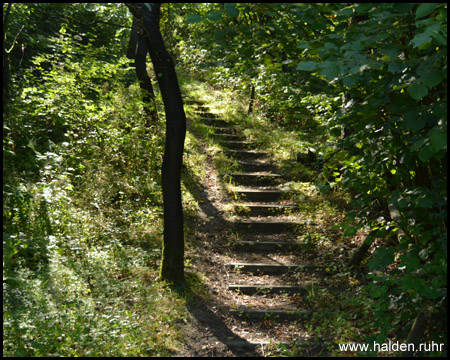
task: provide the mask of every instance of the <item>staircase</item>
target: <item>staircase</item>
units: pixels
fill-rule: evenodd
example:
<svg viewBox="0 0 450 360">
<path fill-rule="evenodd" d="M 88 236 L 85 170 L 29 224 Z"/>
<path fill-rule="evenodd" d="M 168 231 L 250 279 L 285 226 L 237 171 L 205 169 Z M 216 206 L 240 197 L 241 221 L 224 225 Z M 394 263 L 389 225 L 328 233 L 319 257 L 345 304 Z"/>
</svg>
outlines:
<svg viewBox="0 0 450 360">
<path fill-rule="evenodd" d="M 282 190 L 282 185 L 287 179 L 277 172 L 277 165 L 271 162 L 267 154 L 245 138 L 231 121 L 221 119 L 209 112 L 206 104 L 193 100 L 186 100 L 186 104 L 195 110 L 196 117 L 190 120 L 204 125 L 209 131 L 209 136 L 223 148 L 223 153 L 239 167 L 239 171 L 227 173 L 223 180 L 232 184 L 230 198 L 234 215 L 230 225 L 237 235 L 232 244 L 232 259 L 226 266 L 229 277 L 228 290 L 233 293 L 236 303 L 230 306 L 229 314 L 245 326 L 258 329 L 258 338 L 246 338 L 246 342 L 232 341 L 225 344 L 230 348 L 241 347 L 254 351 L 273 343 L 281 344 L 304 343 L 307 339 L 303 331 L 285 333 L 280 326 L 284 324 L 284 330 L 290 323 L 298 326 L 313 315 L 300 299 L 308 295 L 312 287 L 319 290 L 321 277 L 326 275 L 326 271 L 320 266 L 305 262 L 301 244 L 296 241 L 304 229 L 305 223 L 298 221 L 299 210 L 296 205 L 288 201 L 288 194 Z"/>
</svg>

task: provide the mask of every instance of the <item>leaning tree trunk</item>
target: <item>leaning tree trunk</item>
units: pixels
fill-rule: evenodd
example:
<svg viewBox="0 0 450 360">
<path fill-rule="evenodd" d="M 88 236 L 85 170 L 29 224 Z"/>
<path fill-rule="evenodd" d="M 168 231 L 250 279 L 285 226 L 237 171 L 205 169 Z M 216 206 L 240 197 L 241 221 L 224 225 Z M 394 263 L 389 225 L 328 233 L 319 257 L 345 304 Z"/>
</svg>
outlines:
<svg viewBox="0 0 450 360">
<path fill-rule="evenodd" d="M 3 75 L 3 110 L 5 107 L 5 105 L 9 96 L 9 82 L 10 78 L 9 67 L 9 61 L 8 56 L 6 52 L 5 36 L 8 23 L 9 14 L 11 9 L 12 3 L 8 3 L 8 5 L 5 13 L 3 19 Z"/>
<path fill-rule="evenodd" d="M 155 97 L 151 80 L 146 69 L 146 58 L 148 50 L 143 31 L 139 26 L 134 16 L 133 19 L 133 23 L 127 53 L 127 57 L 134 60 L 135 69 L 136 73 L 142 93 L 142 98 L 144 105 L 144 110 L 147 116 L 146 123 L 147 128 L 153 123 L 156 123 L 158 119 L 156 108 Z"/>
<path fill-rule="evenodd" d="M 166 48 L 159 27 L 160 9 L 161 3 L 143 4 L 130 3 L 126 4 L 134 16 L 140 21 L 145 32 L 145 38 L 150 55 L 158 81 L 164 103 L 166 116 L 166 139 L 162 170 L 162 181 L 164 208 L 164 239 L 161 269 L 160 275 L 161 279 L 176 284 L 184 284 L 184 241 L 181 190 L 181 169 L 186 129 L 186 121 L 181 94 L 173 62 Z"/>
</svg>

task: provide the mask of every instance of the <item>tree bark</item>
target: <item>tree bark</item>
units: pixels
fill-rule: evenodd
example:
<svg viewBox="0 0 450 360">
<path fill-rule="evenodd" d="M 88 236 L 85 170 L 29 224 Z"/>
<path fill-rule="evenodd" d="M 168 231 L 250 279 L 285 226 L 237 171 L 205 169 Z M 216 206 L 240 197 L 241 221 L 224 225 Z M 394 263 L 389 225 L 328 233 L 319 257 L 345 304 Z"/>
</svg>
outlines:
<svg viewBox="0 0 450 360">
<path fill-rule="evenodd" d="M 11 9 L 12 3 L 8 3 L 8 5 L 5 13 L 3 19 L 3 110 L 5 107 L 5 105 L 9 96 L 9 80 L 10 76 L 9 71 L 9 60 L 6 52 L 6 48 L 5 39 L 8 22 L 9 14 Z"/>
<path fill-rule="evenodd" d="M 414 344 L 414 349 L 419 349 L 419 344 L 422 339 L 426 329 L 427 324 L 427 320 L 423 312 L 419 312 L 408 335 L 406 342 L 408 344 Z M 403 351 L 400 357 L 411 357 L 414 355 L 414 351 Z"/>
<path fill-rule="evenodd" d="M 159 28 L 160 10 L 161 3 L 146 4 L 131 4 L 125 4 L 141 23 L 145 32 L 145 38 L 150 55 L 157 77 L 165 108 L 166 118 L 166 139 L 162 170 L 162 181 L 164 208 L 164 240 L 160 275 L 161 279 L 177 285 L 184 284 L 184 243 L 183 220 L 181 189 L 181 169 L 186 129 L 186 121 L 181 94 L 173 62 L 166 48 Z"/>
<path fill-rule="evenodd" d="M 353 256 L 350 262 L 351 265 L 358 266 L 367 254 L 368 250 L 375 240 L 375 231 L 373 231 L 369 233 L 369 234 L 366 238 L 363 243 L 357 251 Z"/>
<path fill-rule="evenodd" d="M 146 58 L 148 50 L 143 31 L 139 26 L 134 16 L 133 20 L 132 31 L 130 37 L 127 54 L 127 58 L 134 59 L 135 70 L 142 93 L 142 98 L 144 105 L 144 110 L 147 116 L 146 125 L 148 128 L 153 123 L 157 122 L 158 118 L 155 103 L 156 98 L 154 92 L 151 80 L 146 69 Z"/>
<path fill-rule="evenodd" d="M 255 98 L 255 86 L 254 83 L 251 87 L 251 94 L 250 98 L 248 111 L 248 115 L 252 114 L 253 110 L 253 106 Z"/>
</svg>

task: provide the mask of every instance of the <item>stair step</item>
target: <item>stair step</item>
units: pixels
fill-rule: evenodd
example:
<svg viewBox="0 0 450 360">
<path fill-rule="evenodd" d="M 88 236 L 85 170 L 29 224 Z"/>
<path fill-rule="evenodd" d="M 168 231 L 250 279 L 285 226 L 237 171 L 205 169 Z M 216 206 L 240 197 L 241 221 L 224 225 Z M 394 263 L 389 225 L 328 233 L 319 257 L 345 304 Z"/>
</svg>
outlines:
<svg viewBox="0 0 450 360">
<path fill-rule="evenodd" d="M 214 117 L 215 115 L 210 112 L 208 106 L 202 105 L 198 105 L 191 111 L 195 114 L 207 114 L 207 117 Z"/>
<path fill-rule="evenodd" d="M 230 309 L 229 312 L 231 316 L 238 317 L 242 317 L 247 319 L 256 320 L 261 320 L 272 319 L 276 321 L 284 320 L 288 320 L 307 319 L 312 317 L 312 313 L 305 311 L 274 310 L 270 309 L 261 310 L 249 309 L 242 309 Z"/>
<path fill-rule="evenodd" d="M 238 165 L 242 167 L 244 171 L 249 172 L 259 172 L 263 171 L 270 172 L 275 172 L 277 168 L 276 165 L 270 163 L 264 162 L 241 161 L 237 161 Z"/>
<path fill-rule="evenodd" d="M 221 142 L 232 141 L 245 141 L 246 137 L 242 135 L 230 134 L 212 134 L 212 136 L 215 140 L 216 139 Z"/>
<path fill-rule="evenodd" d="M 195 118 L 199 120 L 203 118 L 210 118 L 214 115 L 210 113 L 208 109 L 200 108 L 197 109 L 199 110 L 194 110 L 193 112 L 195 116 Z"/>
<path fill-rule="evenodd" d="M 187 105 L 192 107 L 194 110 L 191 111 L 196 115 L 194 116 L 196 116 L 201 113 L 202 114 L 209 113 L 209 108 L 205 105 L 196 104 L 190 105 L 192 104 L 187 104 Z"/>
<path fill-rule="evenodd" d="M 229 122 L 223 119 L 220 119 L 208 117 L 201 117 L 196 119 L 199 121 L 200 121 L 205 124 L 208 125 L 216 127 L 225 128 L 230 127 L 232 124 Z"/>
<path fill-rule="evenodd" d="M 308 343 L 304 342 L 299 344 L 298 341 L 294 344 L 294 340 L 290 343 L 271 341 L 265 341 L 255 342 L 243 340 L 236 340 L 232 341 L 227 341 L 223 343 L 229 348 L 244 351 L 253 351 L 261 347 L 264 351 L 268 348 L 273 348 L 276 346 L 283 346 L 288 349 L 292 348 L 293 346 L 297 346 L 302 345 L 307 346 Z"/>
<path fill-rule="evenodd" d="M 230 156 L 234 157 L 234 158 L 243 160 L 244 159 L 248 160 L 253 159 L 261 159 L 266 157 L 267 155 L 266 153 L 254 150 L 236 150 L 231 149 L 227 150 L 224 150 L 225 153 Z"/>
<path fill-rule="evenodd" d="M 186 98 L 182 100 L 185 105 L 192 106 L 200 107 L 203 106 L 209 106 L 209 105 L 204 103 L 204 102 L 197 100 L 189 98 Z"/>
<path fill-rule="evenodd" d="M 324 346 L 323 342 L 313 341 L 306 339 L 301 340 L 297 337 L 291 339 L 290 342 L 286 342 L 287 339 L 281 342 L 277 341 L 271 336 L 269 341 L 260 341 L 256 340 L 248 341 L 244 339 L 225 341 L 224 345 L 233 352 L 235 352 L 237 357 L 252 357 L 256 356 L 260 357 L 269 354 L 269 356 L 289 356 L 286 350 L 292 351 L 296 353 L 302 352 L 307 354 L 314 350 L 314 353 L 319 353 L 323 352 Z M 277 355 L 272 354 L 274 351 Z"/>
<path fill-rule="evenodd" d="M 235 213 L 244 216 L 258 216 L 283 214 L 289 210 L 295 210 L 299 208 L 295 205 L 275 204 L 234 204 L 234 209 Z"/>
<path fill-rule="evenodd" d="M 304 287 L 300 286 L 289 286 L 285 285 L 281 286 L 267 285 L 249 285 L 231 284 L 228 286 L 229 290 L 236 291 L 246 295 L 253 295 L 258 293 L 261 294 L 273 293 L 282 294 L 306 294 L 308 290 Z"/>
<path fill-rule="evenodd" d="M 232 191 L 238 198 L 244 197 L 247 201 L 264 202 L 268 202 L 277 201 L 282 198 L 283 192 L 278 190 L 251 190 L 253 189 L 239 190 L 240 189 Z"/>
<path fill-rule="evenodd" d="M 269 186 L 278 184 L 282 178 L 280 174 L 273 174 L 267 173 L 269 174 L 253 173 L 231 173 L 227 175 L 232 178 L 233 182 L 239 185 L 263 186 Z"/>
<path fill-rule="evenodd" d="M 236 135 L 237 133 L 237 131 L 232 127 L 221 127 L 217 126 L 205 125 L 209 130 L 215 134 L 232 135 Z"/>
<path fill-rule="evenodd" d="M 265 252 L 293 251 L 302 247 L 302 244 L 294 242 L 288 242 L 282 241 L 284 242 L 266 241 L 241 241 L 233 244 L 232 246 L 234 250 L 239 251 Z"/>
<path fill-rule="evenodd" d="M 228 140 L 226 141 L 222 141 L 221 144 L 228 149 L 237 150 L 241 150 L 250 149 L 253 145 L 253 144 L 247 141 L 232 140 Z"/>
<path fill-rule="evenodd" d="M 321 270 L 322 267 L 311 265 L 310 264 L 304 265 L 293 265 L 271 264 L 258 264 L 236 263 L 233 263 L 225 265 L 231 270 L 235 270 L 246 273 L 252 273 L 275 274 L 282 274 L 295 271 L 300 272 L 300 271 L 307 272 L 312 272 L 316 270 Z"/>
<path fill-rule="evenodd" d="M 234 230 L 242 232 L 258 232 L 268 234 L 276 234 L 286 232 L 292 232 L 304 225 L 292 222 L 268 221 L 264 222 L 248 221 L 238 221 L 233 223 Z"/>
</svg>

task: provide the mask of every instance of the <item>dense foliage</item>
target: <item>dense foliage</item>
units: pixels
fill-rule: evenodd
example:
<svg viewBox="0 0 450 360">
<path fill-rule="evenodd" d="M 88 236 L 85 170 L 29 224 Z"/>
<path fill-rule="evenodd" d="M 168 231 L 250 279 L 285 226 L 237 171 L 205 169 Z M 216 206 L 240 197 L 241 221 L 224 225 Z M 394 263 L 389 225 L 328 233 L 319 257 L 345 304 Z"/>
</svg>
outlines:
<svg viewBox="0 0 450 360">
<path fill-rule="evenodd" d="M 9 55 L 11 73 L 10 100 L 5 104 L 3 130 L 3 356 L 132 356 L 167 355 L 176 342 L 177 336 L 171 326 L 183 313 L 180 301 L 157 281 L 162 227 L 162 200 L 159 176 L 163 143 L 163 123 L 156 123 L 150 128 L 145 126 L 145 116 L 133 69 L 125 54 L 131 20 L 123 7 L 117 5 L 77 4 L 12 4 L 6 41 L 8 48 L 21 26 L 26 24 Z"/>
<path fill-rule="evenodd" d="M 132 20 L 125 6 L 118 4 L 33 4 L 11 4 L 4 36 L 4 50 L 3 197 L 3 302 L 4 356 L 142 356 L 168 353 L 174 341 L 173 326 L 182 315 L 181 300 L 156 280 L 162 229 L 162 199 L 159 173 L 163 149 L 164 114 L 149 128 L 130 60 L 125 57 Z M 376 318 L 370 333 L 372 340 L 405 339 L 417 314 L 424 313 L 428 321 L 427 339 L 446 344 L 447 251 L 447 5 L 434 3 L 332 4 L 250 3 L 172 4 L 162 6 L 161 26 L 168 49 L 181 69 L 219 89 L 232 90 L 247 101 L 254 90 L 253 119 L 260 117 L 269 121 L 275 135 L 281 128 L 302 141 L 289 147 L 279 139 L 268 151 L 278 151 L 281 168 L 299 181 L 311 176 L 306 169 L 295 163 L 297 151 L 314 150 L 322 176 L 314 181 L 319 192 L 344 191 L 351 196 L 346 221 L 340 225 L 344 236 L 366 233 L 371 256 L 357 266 L 366 274 L 367 285 L 350 304 L 367 303 Z M 4 13 L 10 4 L 3 4 Z"/>
<path fill-rule="evenodd" d="M 417 313 L 424 313 L 429 321 L 429 339 L 444 342 L 446 323 L 446 318 L 447 280 L 446 190 L 447 178 L 447 8 L 444 4 L 303 4 L 235 4 L 209 5 L 188 9 L 189 35 L 180 45 L 183 57 L 207 79 L 222 86 L 232 86 L 250 94 L 249 88 L 255 85 L 259 113 L 302 135 L 317 134 L 325 144 L 315 149 L 324 156 L 324 179 L 316 184 L 321 191 L 340 188 L 353 195 L 346 222 L 341 226 L 346 236 L 354 236 L 360 228 L 369 233 L 368 244 L 379 239 L 368 264 L 369 294 L 375 301 L 373 307 L 379 332 L 375 337 L 380 343 L 393 334 L 404 339 Z M 314 113 L 322 115 L 320 123 L 314 121 Z M 393 212 L 401 216 L 391 217 Z"/>
</svg>

